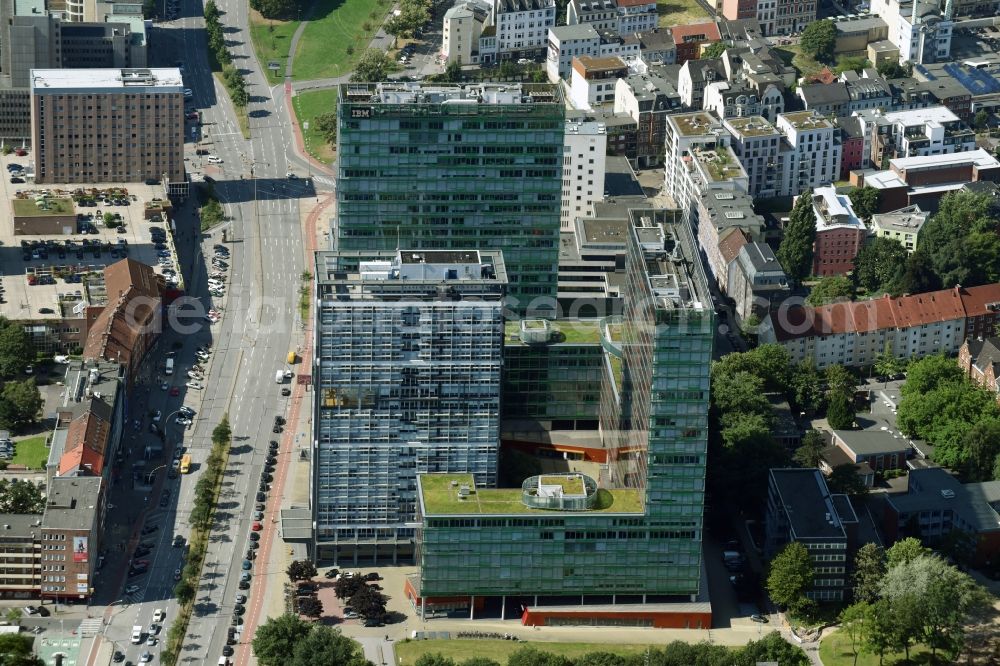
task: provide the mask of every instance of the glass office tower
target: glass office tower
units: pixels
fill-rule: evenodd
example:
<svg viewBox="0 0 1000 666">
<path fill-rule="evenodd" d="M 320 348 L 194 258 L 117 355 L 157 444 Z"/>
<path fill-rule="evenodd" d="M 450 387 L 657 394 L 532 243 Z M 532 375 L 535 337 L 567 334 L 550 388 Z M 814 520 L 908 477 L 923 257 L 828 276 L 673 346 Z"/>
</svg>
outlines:
<svg viewBox="0 0 1000 666">
<path fill-rule="evenodd" d="M 504 323 L 502 305 L 507 279 L 501 252 L 449 251 L 356 252 L 317 252 L 314 396 L 312 489 L 316 560 L 343 564 L 394 562 L 413 558 L 417 473 L 466 472 L 486 487 L 496 484 Z"/>
<path fill-rule="evenodd" d="M 556 309 L 565 106 L 557 86 L 490 83 L 463 85 L 403 83 L 344 84 L 339 87 L 337 214 L 332 248 L 339 250 L 444 249 L 502 249 L 509 281 L 511 311 L 552 317 Z"/>
<path fill-rule="evenodd" d="M 714 334 L 714 311 L 691 228 L 671 210 L 630 210 L 623 317 L 605 319 L 600 326 L 601 344 L 605 351 L 600 411 L 600 430 L 610 461 L 600 479 L 578 481 L 556 473 L 530 480 L 520 489 L 480 488 L 463 475 L 420 475 L 419 480 L 422 524 L 418 539 L 420 574 L 406 592 L 421 606 L 463 607 L 455 600 L 464 597 L 470 610 L 488 597 L 516 598 L 527 622 L 588 621 L 603 622 L 616 613 L 633 613 L 619 622 L 659 626 L 703 626 L 710 616 L 702 583 L 702 535 L 709 406 L 709 374 Z M 588 618 L 564 607 L 552 612 L 552 603 L 601 604 Z M 635 615 L 635 602 L 668 604 Z"/>
</svg>

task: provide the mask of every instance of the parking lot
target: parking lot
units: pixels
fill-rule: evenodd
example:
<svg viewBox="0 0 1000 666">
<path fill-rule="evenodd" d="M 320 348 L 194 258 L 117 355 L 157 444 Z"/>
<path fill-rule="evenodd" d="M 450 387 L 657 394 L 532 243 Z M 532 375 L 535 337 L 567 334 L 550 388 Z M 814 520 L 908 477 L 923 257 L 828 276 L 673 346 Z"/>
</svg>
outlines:
<svg viewBox="0 0 1000 666">
<path fill-rule="evenodd" d="M 167 278 L 168 285 L 182 287 L 182 280 L 176 265 L 176 254 L 169 228 L 169 204 L 159 185 L 130 184 L 126 187 L 114 185 L 47 186 L 9 181 L 23 179 L 12 175 L 15 165 L 26 167 L 31 158 L 12 155 L 0 158 L 6 175 L 0 183 L 0 196 L 5 202 L 0 208 L 0 314 L 9 318 L 39 320 L 61 318 L 73 309 L 82 310 L 81 302 L 94 302 L 106 295 L 87 288 L 88 276 L 99 275 L 105 266 L 127 257 L 152 266 Z"/>
</svg>

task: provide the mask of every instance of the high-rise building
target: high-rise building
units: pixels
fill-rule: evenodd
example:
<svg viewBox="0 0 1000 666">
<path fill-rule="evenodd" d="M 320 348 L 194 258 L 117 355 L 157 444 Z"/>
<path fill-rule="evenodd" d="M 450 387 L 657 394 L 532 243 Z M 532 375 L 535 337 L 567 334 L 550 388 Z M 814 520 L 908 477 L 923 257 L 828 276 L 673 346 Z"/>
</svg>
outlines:
<svg viewBox="0 0 1000 666">
<path fill-rule="evenodd" d="M 650 626 L 707 627 L 711 620 L 701 556 L 708 429 L 709 373 L 714 332 L 712 301 L 690 226 L 672 210 L 632 210 L 629 219 L 623 318 L 603 320 L 599 326 L 604 356 L 599 429 L 608 453 L 608 463 L 595 474 L 556 473 L 530 477 L 515 489 L 485 488 L 468 475 L 420 474 L 418 480 L 421 526 L 418 541 L 419 576 L 409 579 L 405 592 L 420 609 L 465 609 L 472 615 L 489 605 L 520 614 L 526 624 L 592 623 Z M 546 327 L 527 324 L 521 329 L 530 344 L 534 329 L 548 336 Z"/>
<path fill-rule="evenodd" d="M 507 277 L 501 252 L 468 250 L 410 250 L 391 252 L 319 252 L 316 258 L 315 398 L 313 427 L 312 484 L 315 557 L 336 563 L 391 562 L 412 558 L 417 474 L 432 472 L 464 472 L 484 486 L 496 485 L 504 324 L 502 306 Z"/>
<path fill-rule="evenodd" d="M 417 250 L 475 249 L 502 250 L 510 283 L 511 310 L 552 316 L 556 306 L 564 128 L 564 104 L 557 86 L 520 84 L 426 85 L 411 83 L 381 83 L 377 84 L 345 84 L 340 87 L 338 147 L 336 250 L 389 250 L 401 247 Z"/>
<path fill-rule="evenodd" d="M 567 121 L 564 143 L 561 213 L 561 231 L 572 231 L 576 218 L 589 217 L 593 214 L 593 203 L 603 200 L 605 187 L 606 157 L 607 136 L 605 124 L 593 121 Z"/>
<path fill-rule="evenodd" d="M 163 69 L 35 69 L 31 71 L 31 131 L 36 183 L 116 183 L 166 179 L 173 183 L 185 181 L 183 152 L 184 134 L 184 88 L 180 71 L 175 68 Z"/>
</svg>

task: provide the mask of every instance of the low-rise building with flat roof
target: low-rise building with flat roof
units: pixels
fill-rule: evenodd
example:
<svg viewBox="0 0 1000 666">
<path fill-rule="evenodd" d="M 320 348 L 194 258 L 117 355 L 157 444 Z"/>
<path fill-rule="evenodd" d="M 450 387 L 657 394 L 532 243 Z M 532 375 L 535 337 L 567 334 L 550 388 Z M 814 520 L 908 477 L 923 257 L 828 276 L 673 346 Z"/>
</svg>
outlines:
<svg viewBox="0 0 1000 666">
<path fill-rule="evenodd" d="M 914 252 L 918 243 L 920 230 L 929 217 L 929 213 L 921 210 L 918 204 L 890 212 L 873 214 L 871 220 L 871 227 L 874 236 L 895 239 L 910 253 Z"/>
</svg>

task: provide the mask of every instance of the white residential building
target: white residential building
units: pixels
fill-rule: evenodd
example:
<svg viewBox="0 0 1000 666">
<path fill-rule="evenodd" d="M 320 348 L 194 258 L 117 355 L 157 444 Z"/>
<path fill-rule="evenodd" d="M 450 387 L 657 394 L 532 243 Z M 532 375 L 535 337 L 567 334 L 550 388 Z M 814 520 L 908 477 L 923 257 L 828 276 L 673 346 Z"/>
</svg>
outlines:
<svg viewBox="0 0 1000 666">
<path fill-rule="evenodd" d="M 657 0 L 570 0 L 567 6 L 567 25 L 592 24 L 597 30 L 611 30 L 622 36 L 654 30 L 658 25 Z"/>
<path fill-rule="evenodd" d="M 497 58 L 501 60 L 510 59 L 544 57 L 549 29 L 555 25 L 556 0 L 495 0 L 493 18 L 493 23 L 496 29 L 496 40 Z"/>
<path fill-rule="evenodd" d="M 795 195 L 833 182 L 838 178 L 841 158 L 840 130 L 829 119 L 810 111 L 778 114 L 776 128 L 785 135 L 789 148 L 782 152 L 782 178 L 779 196 Z"/>
<path fill-rule="evenodd" d="M 622 59 L 616 56 L 604 58 L 582 56 L 573 58 L 569 97 L 575 109 L 590 110 L 607 105 L 614 105 L 616 82 L 629 74 L 628 67 Z"/>
<path fill-rule="evenodd" d="M 976 149 L 976 139 L 974 131 L 963 123 L 951 110 L 944 106 L 930 107 L 883 113 L 876 110 L 858 114 L 864 132 L 869 135 L 867 143 L 871 146 L 868 156 L 874 164 L 881 165 L 884 159 L 945 154 L 968 151 Z"/>
<path fill-rule="evenodd" d="M 889 28 L 888 40 L 900 50 L 900 61 L 916 63 L 944 62 L 950 58 L 953 23 L 949 10 L 950 4 L 941 3 L 936 0 L 871 0 L 870 14 L 883 18 Z"/>
<path fill-rule="evenodd" d="M 618 36 L 606 33 L 600 34 L 588 24 L 572 26 L 557 26 L 549 30 L 546 71 L 550 81 L 555 83 L 570 76 L 572 59 L 585 55 L 597 58 L 619 56 L 627 63 L 637 63 L 641 50 L 639 40 L 626 40 Z"/>
<path fill-rule="evenodd" d="M 703 111 L 666 116 L 665 145 L 665 184 L 677 205 L 690 218 L 692 204 L 701 196 L 710 191 L 732 191 L 747 192 L 747 175 L 729 145 L 731 137 L 717 118 Z"/>
<path fill-rule="evenodd" d="M 563 164 L 561 215 L 561 232 L 573 231 L 576 218 L 593 216 L 593 203 L 603 200 L 606 163 L 607 136 L 605 123 L 589 121 L 581 122 L 567 121 L 565 126 Z"/>
<path fill-rule="evenodd" d="M 751 196 L 768 198 L 778 196 L 782 182 L 782 153 L 787 144 L 781 132 L 773 125 L 761 116 L 752 116 L 745 118 L 728 118 L 723 121 L 723 125 L 733 136 L 732 147 L 747 173 L 748 181 L 748 192 Z"/>
<path fill-rule="evenodd" d="M 442 53 L 447 63 L 456 62 L 460 64 L 477 64 L 480 58 L 479 43 L 483 28 L 491 24 L 491 6 L 483 0 L 466 0 L 450 8 L 445 14 L 443 21 Z"/>
<path fill-rule="evenodd" d="M 931 214 L 923 210 L 917 205 L 911 205 L 898 210 L 885 213 L 872 215 L 871 222 L 872 232 L 874 236 L 894 239 L 901 243 L 906 250 L 910 253 L 914 252 L 917 246 L 920 230 Z"/>
</svg>

